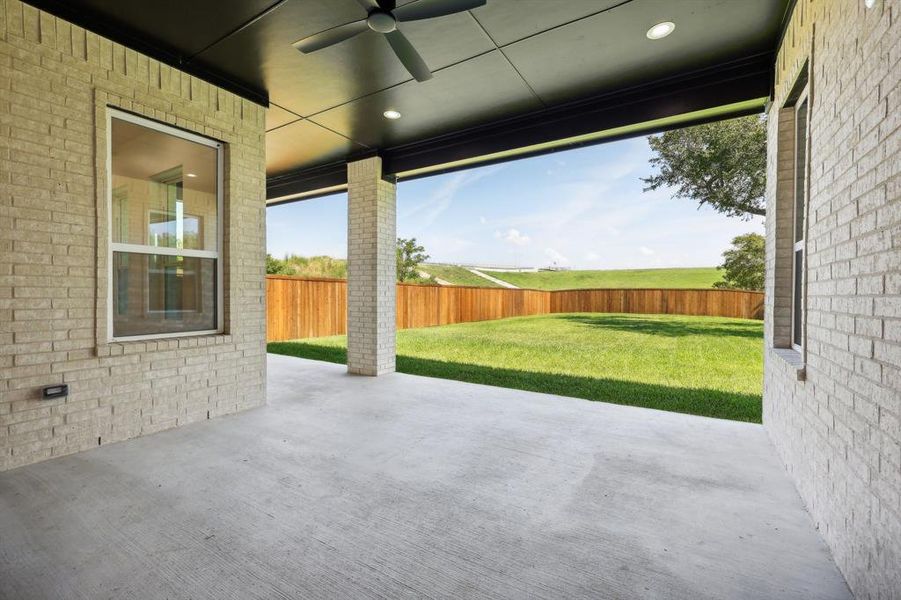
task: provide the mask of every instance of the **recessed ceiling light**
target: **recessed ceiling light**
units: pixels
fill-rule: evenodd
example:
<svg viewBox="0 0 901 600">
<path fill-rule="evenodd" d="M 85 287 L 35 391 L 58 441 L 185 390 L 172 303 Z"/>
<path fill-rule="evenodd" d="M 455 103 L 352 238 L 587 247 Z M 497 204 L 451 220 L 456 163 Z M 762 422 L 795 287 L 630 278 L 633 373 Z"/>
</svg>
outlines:
<svg viewBox="0 0 901 600">
<path fill-rule="evenodd" d="M 383 112 L 383 116 L 388 119 L 396 120 L 402 117 L 401 113 L 395 110 L 387 110 Z"/>
<path fill-rule="evenodd" d="M 647 38 L 654 40 L 661 39 L 671 34 L 675 28 L 675 24 L 672 22 L 662 22 L 655 25 L 648 30 L 646 34 Z"/>
<path fill-rule="evenodd" d="M 195 178 L 198 176 L 194 173 L 187 173 L 186 176 L 190 178 Z"/>
</svg>

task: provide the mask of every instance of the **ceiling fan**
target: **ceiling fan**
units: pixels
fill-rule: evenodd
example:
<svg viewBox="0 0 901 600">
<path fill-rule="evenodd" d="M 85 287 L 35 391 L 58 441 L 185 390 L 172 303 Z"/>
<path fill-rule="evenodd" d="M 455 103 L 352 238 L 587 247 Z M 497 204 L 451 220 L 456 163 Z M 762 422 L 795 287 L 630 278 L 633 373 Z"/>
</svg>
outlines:
<svg viewBox="0 0 901 600">
<path fill-rule="evenodd" d="M 486 4 L 486 0 L 419 0 L 396 8 L 396 0 L 356 0 L 368 13 L 366 18 L 332 28 L 297 41 L 292 45 L 301 52 L 307 54 L 343 41 L 369 30 L 383 34 L 400 61 L 411 75 L 418 81 L 426 81 L 432 77 L 432 73 L 418 52 L 398 28 L 398 23 L 439 17 L 466 11 Z"/>
</svg>

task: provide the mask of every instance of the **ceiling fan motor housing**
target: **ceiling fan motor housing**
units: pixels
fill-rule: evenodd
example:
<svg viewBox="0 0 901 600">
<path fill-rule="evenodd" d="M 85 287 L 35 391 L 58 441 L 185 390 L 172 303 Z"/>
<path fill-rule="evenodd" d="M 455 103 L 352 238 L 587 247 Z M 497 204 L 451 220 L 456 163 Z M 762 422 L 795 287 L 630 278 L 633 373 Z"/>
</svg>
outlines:
<svg viewBox="0 0 901 600">
<path fill-rule="evenodd" d="M 368 15 L 367 24 L 370 29 L 377 32 L 385 34 L 396 30 L 397 24 L 395 17 L 390 14 L 390 13 L 379 10 L 375 10 Z"/>
</svg>

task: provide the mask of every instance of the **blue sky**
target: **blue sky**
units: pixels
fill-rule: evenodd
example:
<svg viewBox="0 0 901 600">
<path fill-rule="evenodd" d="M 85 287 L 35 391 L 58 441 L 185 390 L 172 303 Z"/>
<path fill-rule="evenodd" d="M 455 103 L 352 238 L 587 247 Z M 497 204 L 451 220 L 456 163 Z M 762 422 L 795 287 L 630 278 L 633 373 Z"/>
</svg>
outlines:
<svg viewBox="0 0 901 600">
<path fill-rule="evenodd" d="M 763 219 L 743 220 L 725 217 L 706 207 L 700 209 L 690 200 L 672 198 L 669 189 L 643 193 L 640 178 L 653 172 L 648 162 L 652 154 L 644 137 L 398 183 L 397 230 L 400 237 L 417 237 L 434 261 L 483 265 L 524 266 L 560 266 L 591 269 L 712 266 L 721 263 L 721 255 L 734 236 L 752 231 L 763 233 Z M 346 256 L 346 194 L 337 195 L 268 208 L 268 252 L 280 258 L 287 254 Z"/>
</svg>

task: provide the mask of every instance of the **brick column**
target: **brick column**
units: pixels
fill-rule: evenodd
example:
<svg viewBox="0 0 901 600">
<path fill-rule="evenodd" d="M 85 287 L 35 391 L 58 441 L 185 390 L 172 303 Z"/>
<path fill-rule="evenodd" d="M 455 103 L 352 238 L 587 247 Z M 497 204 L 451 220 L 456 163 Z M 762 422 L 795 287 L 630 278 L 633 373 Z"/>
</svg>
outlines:
<svg viewBox="0 0 901 600">
<path fill-rule="evenodd" d="M 348 306 L 347 313 L 348 373 L 375 376 L 395 371 L 396 304 L 396 183 L 382 179 L 382 166 L 380 156 L 348 163 Z"/>
</svg>

